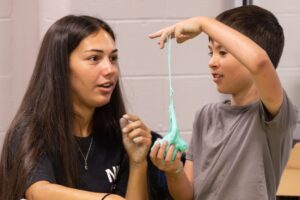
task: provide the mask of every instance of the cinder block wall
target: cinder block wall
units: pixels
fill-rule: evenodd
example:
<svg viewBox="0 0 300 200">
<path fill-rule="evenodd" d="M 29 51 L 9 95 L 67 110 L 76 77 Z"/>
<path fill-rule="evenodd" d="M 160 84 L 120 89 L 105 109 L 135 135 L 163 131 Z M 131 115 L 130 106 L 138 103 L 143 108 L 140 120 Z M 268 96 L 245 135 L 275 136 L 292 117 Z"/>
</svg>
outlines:
<svg viewBox="0 0 300 200">
<path fill-rule="evenodd" d="M 10 101 L 11 99 L 11 93 L 12 71 L 12 60 L 11 62 L 12 56 L 12 36 L 11 38 L 12 30 L 12 14 L 11 16 L 12 8 L 12 4 L 10 0 L 1 0 L 0 3 L 0 134 L 2 139 L 6 127 L 9 122 L 11 116 L 8 116 L 7 113 L 9 113 L 11 105 Z M 2 144 L 2 140 L 0 140 L 0 145 Z"/>
<path fill-rule="evenodd" d="M 214 1 L 206 0 L 123 0 L 45 0 L 41 1 L 35 0 L 27 0 L 26 4 L 19 0 L 1 0 L 0 7 L 0 142 L 22 98 L 32 71 L 40 41 L 48 27 L 57 19 L 68 14 L 85 14 L 99 17 L 107 21 L 112 26 L 116 33 L 120 59 L 120 66 L 128 111 L 140 116 L 150 128 L 163 134 L 168 131 L 169 123 L 168 105 L 169 101 L 167 55 L 167 49 L 160 50 L 156 41 L 152 41 L 147 38 L 148 34 L 160 28 L 186 18 L 198 15 L 214 16 L 226 9 L 233 7 L 243 1 L 231 0 Z M 207 103 L 218 101 L 226 98 L 215 90 L 215 86 L 210 77 L 207 63 L 208 61 L 207 36 L 201 36 L 191 41 L 187 42 L 181 45 L 172 42 L 172 67 L 175 107 L 178 121 L 183 137 L 189 142 L 195 110 Z M 300 95 L 297 89 L 300 84 L 300 67 L 296 56 L 300 51 L 300 46 L 296 43 L 300 28 L 300 2 L 296 0 L 285 1 L 275 0 L 260 0 L 255 3 L 272 11 L 279 19 L 285 30 L 286 44 L 282 60 L 278 70 L 284 86 L 289 95 L 297 106 L 300 107 Z M 300 138 L 300 129 L 295 136 Z"/>
</svg>

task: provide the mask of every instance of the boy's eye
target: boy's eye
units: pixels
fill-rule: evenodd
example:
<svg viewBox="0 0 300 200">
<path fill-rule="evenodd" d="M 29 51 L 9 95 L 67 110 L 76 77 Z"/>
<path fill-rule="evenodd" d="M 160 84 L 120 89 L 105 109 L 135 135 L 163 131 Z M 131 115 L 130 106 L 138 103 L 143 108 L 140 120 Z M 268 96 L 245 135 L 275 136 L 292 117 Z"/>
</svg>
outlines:
<svg viewBox="0 0 300 200">
<path fill-rule="evenodd" d="M 211 51 L 207 54 L 211 57 L 213 54 L 213 52 Z"/>
<path fill-rule="evenodd" d="M 220 51 L 219 54 L 223 56 L 227 54 L 227 52 L 225 51 Z"/>
</svg>

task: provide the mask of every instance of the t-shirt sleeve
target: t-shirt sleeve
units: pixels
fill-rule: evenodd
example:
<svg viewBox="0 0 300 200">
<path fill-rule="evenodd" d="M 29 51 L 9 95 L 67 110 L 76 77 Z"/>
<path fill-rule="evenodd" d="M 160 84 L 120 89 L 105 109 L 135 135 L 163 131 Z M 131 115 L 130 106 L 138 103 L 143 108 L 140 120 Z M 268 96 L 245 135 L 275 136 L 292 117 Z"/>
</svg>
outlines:
<svg viewBox="0 0 300 200">
<path fill-rule="evenodd" d="M 290 151 L 292 146 L 293 135 L 298 119 L 298 112 L 296 108 L 289 99 L 285 91 L 284 96 L 283 102 L 278 112 L 274 118 L 268 121 L 266 110 L 261 103 L 261 110 L 263 110 L 263 115 L 262 117 L 268 143 L 267 143 L 272 159 L 274 166 L 280 166 L 275 170 L 280 174 L 284 168 L 289 156 Z"/>
<path fill-rule="evenodd" d="M 47 155 L 43 154 L 45 155 L 42 155 L 37 164 L 29 173 L 25 183 L 25 191 L 33 184 L 39 181 L 47 181 L 51 183 L 56 183 L 56 181 L 52 163 Z"/>
<path fill-rule="evenodd" d="M 261 104 L 261 108 L 263 115 L 263 119 L 267 127 L 271 133 L 282 132 L 287 132 L 294 129 L 296 127 L 298 119 L 298 113 L 297 109 L 292 103 L 289 99 L 285 91 L 284 92 L 283 102 L 278 112 L 274 118 L 270 120 L 268 118 L 268 113 L 264 107 L 262 103 Z"/>
</svg>

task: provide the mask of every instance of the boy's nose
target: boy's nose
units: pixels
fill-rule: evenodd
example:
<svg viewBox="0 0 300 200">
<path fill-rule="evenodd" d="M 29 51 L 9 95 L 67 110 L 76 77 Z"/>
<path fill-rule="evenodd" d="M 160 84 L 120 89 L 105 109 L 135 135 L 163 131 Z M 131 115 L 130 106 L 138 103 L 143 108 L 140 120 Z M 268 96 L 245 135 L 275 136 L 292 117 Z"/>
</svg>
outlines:
<svg viewBox="0 0 300 200">
<path fill-rule="evenodd" d="M 208 64 L 211 69 L 218 67 L 217 60 L 215 56 L 212 56 L 209 61 Z"/>
</svg>

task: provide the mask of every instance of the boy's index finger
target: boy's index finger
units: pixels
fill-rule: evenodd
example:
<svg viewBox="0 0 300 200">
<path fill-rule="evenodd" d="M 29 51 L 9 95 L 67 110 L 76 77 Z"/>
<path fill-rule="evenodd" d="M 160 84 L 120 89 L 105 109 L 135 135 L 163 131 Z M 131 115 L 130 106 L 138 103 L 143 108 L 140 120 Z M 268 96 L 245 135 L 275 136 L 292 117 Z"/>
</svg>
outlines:
<svg viewBox="0 0 300 200">
<path fill-rule="evenodd" d="M 156 32 L 148 35 L 149 38 L 152 39 L 156 38 L 161 36 L 161 30 L 160 30 Z"/>
</svg>

